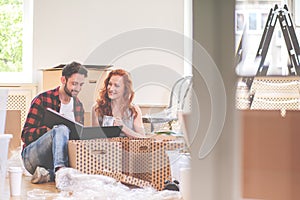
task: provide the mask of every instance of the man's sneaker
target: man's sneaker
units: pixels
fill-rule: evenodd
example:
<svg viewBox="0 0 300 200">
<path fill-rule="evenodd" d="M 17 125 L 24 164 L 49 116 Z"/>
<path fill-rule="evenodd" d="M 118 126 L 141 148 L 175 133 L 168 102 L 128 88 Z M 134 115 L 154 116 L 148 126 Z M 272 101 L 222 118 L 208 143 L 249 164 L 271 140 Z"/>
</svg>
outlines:
<svg viewBox="0 0 300 200">
<path fill-rule="evenodd" d="M 49 171 L 42 167 L 40 167 L 38 166 L 35 171 L 33 175 L 32 174 L 31 183 L 37 184 L 40 183 L 45 183 L 50 181 L 50 175 Z"/>
</svg>

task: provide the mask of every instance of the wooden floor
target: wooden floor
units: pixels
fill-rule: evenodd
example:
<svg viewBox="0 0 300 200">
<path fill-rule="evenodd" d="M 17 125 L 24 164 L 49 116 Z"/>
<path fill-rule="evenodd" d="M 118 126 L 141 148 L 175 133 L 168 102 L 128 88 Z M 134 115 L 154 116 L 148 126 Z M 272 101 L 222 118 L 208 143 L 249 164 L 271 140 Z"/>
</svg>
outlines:
<svg viewBox="0 0 300 200">
<path fill-rule="evenodd" d="M 35 199 L 54 199 L 50 197 L 53 196 L 56 194 L 58 194 L 58 190 L 57 190 L 54 182 L 50 183 L 38 184 L 33 184 L 30 182 L 31 178 L 32 177 L 27 176 L 23 176 L 22 179 L 22 184 L 21 195 L 12 197 L 10 195 L 9 180 L 10 179 L 6 178 L 6 182 L 4 190 L 4 194 L 0 194 L 0 199 L 3 200 L 16 200 Z M 42 198 L 42 196 L 46 197 L 48 198 Z M 52 195 L 47 195 L 47 194 L 51 194 Z M 37 197 L 40 195 L 40 198 Z M 45 195 L 41 194 L 44 193 Z M 36 198 L 32 197 L 35 196 Z"/>
</svg>

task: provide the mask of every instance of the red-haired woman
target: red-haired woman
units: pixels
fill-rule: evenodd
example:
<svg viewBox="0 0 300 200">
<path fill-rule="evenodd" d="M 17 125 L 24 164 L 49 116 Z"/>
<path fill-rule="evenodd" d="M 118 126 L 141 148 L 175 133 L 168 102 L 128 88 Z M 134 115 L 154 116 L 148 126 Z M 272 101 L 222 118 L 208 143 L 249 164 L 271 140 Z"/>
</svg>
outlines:
<svg viewBox="0 0 300 200">
<path fill-rule="evenodd" d="M 134 93 L 132 85 L 132 81 L 130 76 L 128 72 L 122 69 L 111 70 L 104 82 L 104 85 L 100 92 L 99 97 L 96 102 L 92 109 L 92 126 L 102 126 L 104 116 L 112 116 L 114 119 L 114 126 L 122 126 L 122 131 L 121 136 L 134 137 L 145 137 L 145 133 L 142 120 L 142 114 L 140 108 L 136 105 L 132 103 L 134 97 Z"/>
</svg>

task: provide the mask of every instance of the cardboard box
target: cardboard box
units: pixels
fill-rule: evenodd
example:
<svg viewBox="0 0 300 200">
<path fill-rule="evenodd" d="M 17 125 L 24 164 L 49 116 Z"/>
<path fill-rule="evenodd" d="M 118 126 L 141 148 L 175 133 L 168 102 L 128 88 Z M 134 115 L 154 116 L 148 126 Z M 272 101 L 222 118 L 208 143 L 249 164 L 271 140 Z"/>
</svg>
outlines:
<svg viewBox="0 0 300 200">
<path fill-rule="evenodd" d="M 150 182 L 134 177 L 121 173 L 114 173 L 106 171 L 103 171 L 99 170 L 98 173 L 99 174 L 111 177 L 127 185 L 135 186 L 143 188 L 148 187 L 152 187 L 152 184 Z"/>
<path fill-rule="evenodd" d="M 12 134 L 13 136 L 11 140 L 10 139 L 8 157 L 9 159 L 13 154 L 14 150 L 15 151 L 21 150 L 22 145 L 21 138 L 21 110 L 7 110 L 6 116 L 5 133 L 8 134 Z"/>
<path fill-rule="evenodd" d="M 122 143 L 123 167 L 122 165 L 124 175 L 125 174 L 139 179 L 140 179 L 151 182 L 152 164 L 152 149 L 151 145 L 152 139 L 140 138 L 131 139 L 127 138 L 119 138 Z"/>
<path fill-rule="evenodd" d="M 79 170 L 84 173 L 93 174 L 102 174 L 116 179 L 123 183 L 140 187 L 147 187 L 151 186 L 158 190 L 162 190 L 164 187 L 164 182 L 167 180 L 172 180 L 169 159 L 166 153 L 167 150 L 176 150 L 184 147 L 184 143 L 181 141 L 176 141 L 167 139 L 139 138 L 113 138 L 109 139 L 85 140 L 69 140 L 69 158 L 70 166 Z"/>
<path fill-rule="evenodd" d="M 183 140 L 179 141 L 173 137 L 163 136 L 153 138 L 113 138 L 113 140 L 122 142 L 122 150 L 123 166 L 122 164 L 123 174 L 128 176 L 151 183 L 152 187 L 158 190 L 162 190 L 164 188 L 164 184 L 166 180 L 172 180 L 171 173 L 170 165 L 170 161 L 166 152 L 169 150 L 173 150 L 182 149 L 184 146 Z"/>
<path fill-rule="evenodd" d="M 68 144 L 68 148 L 69 160 L 70 167 L 77 169 L 83 173 L 92 174 L 97 174 L 99 170 L 103 171 L 114 172 L 114 173 L 118 172 L 122 173 L 122 146 L 121 142 L 113 141 L 106 139 L 98 139 L 94 140 L 70 140 Z"/>
</svg>

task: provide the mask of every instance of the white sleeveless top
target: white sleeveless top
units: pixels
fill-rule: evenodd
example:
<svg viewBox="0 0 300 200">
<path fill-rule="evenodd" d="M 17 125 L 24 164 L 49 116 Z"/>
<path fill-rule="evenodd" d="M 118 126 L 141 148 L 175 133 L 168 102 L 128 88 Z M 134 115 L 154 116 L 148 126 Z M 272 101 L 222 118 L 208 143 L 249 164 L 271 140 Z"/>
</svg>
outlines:
<svg viewBox="0 0 300 200">
<path fill-rule="evenodd" d="M 72 101 L 74 101 L 72 97 L 70 101 L 68 104 L 65 104 L 61 103 L 61 105 L 59 113 L 63 115 L 65 117 L 73 121 L 75 121 L 74 110 L 73 111 L 74 107 L 74 102 Z"/>
</svg>

